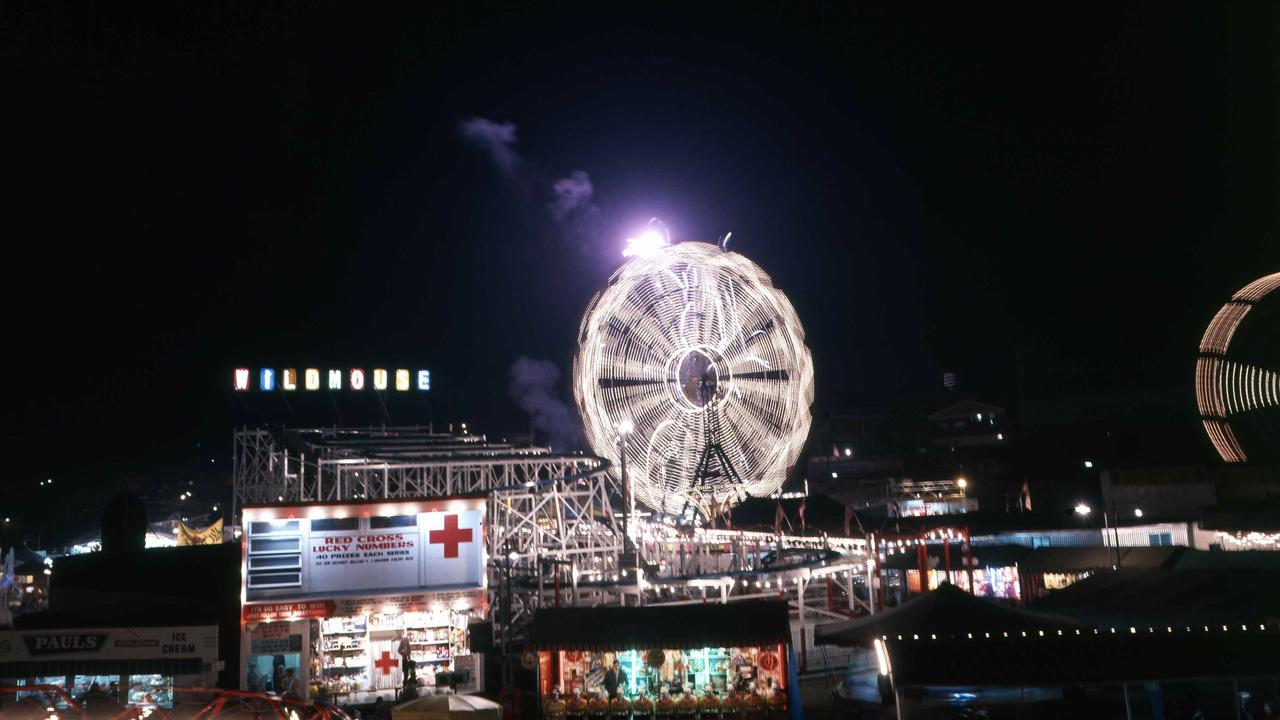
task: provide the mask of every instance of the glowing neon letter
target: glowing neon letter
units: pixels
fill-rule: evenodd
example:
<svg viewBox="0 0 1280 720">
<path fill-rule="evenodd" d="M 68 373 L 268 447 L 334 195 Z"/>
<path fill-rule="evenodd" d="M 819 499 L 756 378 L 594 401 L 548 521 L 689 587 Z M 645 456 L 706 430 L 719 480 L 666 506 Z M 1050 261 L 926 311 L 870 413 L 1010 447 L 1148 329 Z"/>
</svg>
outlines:
<svg viewBox="0 0 1280 720">
<path fill-rule="evenodd" d="M 314 368 L 307 368 L 304 373 L 305 381 L 305 388 L 308 390 L 318 390 L 320 386 L 320 379 L 319 370 Z"/>
<path fill-rule="evenodd" d="M 263 391 L 271 391 L 275 389 L 275 379 L 274 370 L 267 368 L 263 368 L 260 373 L 260 389 Z"/>
<path fill-rule="evenodd" d="M 236 368 L 234 371 L 234 389 L 237 391 L 247 391 L 249 388 L 249 384 L 250 372 L 248 368 Z"/>
<path fill-rule="evenodd" d="M 342 372 L 339 370 L 328 370 L 328 389 L 333 390 L 340 390 L 342 386 Z"/>
<path fill-rule="evenodd" d="M 395 385 L 397 391 L 406 391 L 410 389 L 410 377 L 408 369 L 397 369 L 395 373 Z"/>
<path fill-rule="evenodd" d="M 359 391 L 364 389 L 365 381 L 365 376 L 363 370 L 359 369 L 352 369 L 350 373 L 350 389 Z"/>
<path fill-rule="evenodd" d="M 384 391 L 387 389 L 388 381 L 388 375 L 386 369 L 373 369 L 373 385 L 375 390 Z"/>
<path fill-rule="evenodd" d="M 286 391 L 293 391 L 297 389 L 297 373 L 296 369 L 283 369 L 282 389 Z"/>
<path fill-rule="evenodd" d="M 429 370 L 419 370 L 417 376 L 417 386 L 419 391 L 426 391 L 430 390 L 430 374 Z"/>
</svg>

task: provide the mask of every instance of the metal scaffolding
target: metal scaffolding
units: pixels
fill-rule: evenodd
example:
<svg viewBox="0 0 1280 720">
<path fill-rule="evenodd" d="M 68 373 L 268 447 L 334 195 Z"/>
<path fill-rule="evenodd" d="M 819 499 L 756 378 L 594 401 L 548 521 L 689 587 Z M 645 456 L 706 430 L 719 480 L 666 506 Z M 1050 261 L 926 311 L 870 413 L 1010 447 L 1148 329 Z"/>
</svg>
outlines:
<svg viewBox="0 0 1280 720">
<path fill-rule="evenodd" d="M 872 612 L 865 599 L 871 571 L 865 539 L 818 535 L 794 535 L 678 525 L 673 519 L 639 514 L 624 525 L 624 495 L 614 467 L 596 456 L 553 454 L 549 449 L 490 442 L 482 436 L 439 434 L 423 428 L 314 429 L 243 429 L 235 432 L 234 498 L 237 503 L 296 503 L 487 494 L 486 543 L 492 616 L 504 638 L 516 637 L 540 606 L 635 605 L 724 602 L 757 598 L 783 599 L 792 605 L 800 648 L 807 647 L 814 622 L 847 618 L 858 612 Z M 767 563 L 766 556 L 785 548 L 799 558 Z M 632 539 L 633 552 L 624 549 L 624 527 Z"/>
<path fill-rule="evenodd" d="M 554 454 L 548 449 L 489 442 L 482 436 L 437 434 L 419 426 L 358 429 L 242 429 L 234 432 L 233 497 L 237 507 L 247 503 L 287 503 L 432 497 L 484 493 L 500 488 L 517 487 L 564 477 L 603 466 L 604 461 L 594 456 Z"/>
</svg>

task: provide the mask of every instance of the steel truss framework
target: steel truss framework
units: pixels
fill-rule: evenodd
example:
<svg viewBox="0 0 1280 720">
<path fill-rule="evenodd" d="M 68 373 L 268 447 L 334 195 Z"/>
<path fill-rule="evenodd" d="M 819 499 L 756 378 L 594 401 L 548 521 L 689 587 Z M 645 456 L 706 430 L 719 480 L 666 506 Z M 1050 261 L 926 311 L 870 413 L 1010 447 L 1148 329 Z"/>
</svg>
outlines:
<svg viewBox="0 0 1280 720">
<path fill-rule="evenodd" d="M 451 448 L 447 454 L 425 449 L 408 458 L 400 449 L 384 452 L 365 447 L 366 452 L 357 452 L 350 446 L 308 445 L 302 450 L 287 447 L 280 432 L 263 429 L 246 429 L 235 432 L 233 464 L 233 497 L 239 506 L 246 503 L 317 502 L 385 498 L 415 498 L 488 493 L 494 489 L 543 482 L 603 466 L 604 461 L 593 456 L 552 454 L 549 449 L 488 443 L 480 436 L 466 436 L 474 440 L 457 443 L 438 443 Z M 401 434 L 420 432 L 420 428 L 380 428 L 346 433 Z"/>
<path fill-rule="evenodd" d="M 487 542 L 491 612 L 507 638 L 517 635 L 538 607 L 554 605 L 622 605 L 724 602 L 757 598 L 784 599 L 792 605 L 804 639 L 815 620 L 845 619 L 858 607 L 871 610 L 854 592 L 871 574 L 864 540 L 683 526 L 636 517 L 628 526 L 635 552 L 624 553 L 621 487 L 608 462 L 595 456 L 553 454 L 545 448 L 519 448 L 472 439 L 458 446 L 453 437 L 436 444 L 454 446 L 453 452 L 417 452 L 388 461 L 376 448 L 353 452 L 351 445 L 308 445 L 313 454 L 288 449 L 279 433 L 259 428 L 236 431 L 233 483 L 237 503 L 296 503 L 388 498 L 417 498 L 472 494 L 487 494 Z M 841 553 L 840 558 L 777 569 L 763 568 L 763 556 L 779 548 L 831 549 Z M 504 602 L 510 605 L 510 623 L 502 623 Z M 379 428 L 368 433 L 418 430 Z"/>
</svg>

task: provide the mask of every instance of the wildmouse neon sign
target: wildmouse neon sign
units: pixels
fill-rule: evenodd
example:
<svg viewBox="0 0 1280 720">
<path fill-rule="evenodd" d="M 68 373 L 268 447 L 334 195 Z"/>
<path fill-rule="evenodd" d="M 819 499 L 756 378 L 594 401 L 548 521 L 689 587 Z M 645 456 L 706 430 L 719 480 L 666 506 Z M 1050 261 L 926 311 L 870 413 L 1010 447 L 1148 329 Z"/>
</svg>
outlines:
<svg viewBox="0 0 1280 720">
<path fill-rule="evenodd" d="M 273 368 L 259 368 L 256 373 L 251 368 L 235 368 L 233 374 L 233 389 L 238 392 L 247 392 L 254 389 L 266 392 L 279 390 L 284 392 L 329 390 L 334 391 L 363 391 L 367 389 L 378 391 L 394 390 L 400 392 L 418 391 L 425 392 L 431 389 L 430 371 L 426 369 L 413 370 L 402 368 L 395 369 L 375 368 L 367 372 L 361 368 L 344 369 L 288 368 L 277 370 Z"/>
</svg>

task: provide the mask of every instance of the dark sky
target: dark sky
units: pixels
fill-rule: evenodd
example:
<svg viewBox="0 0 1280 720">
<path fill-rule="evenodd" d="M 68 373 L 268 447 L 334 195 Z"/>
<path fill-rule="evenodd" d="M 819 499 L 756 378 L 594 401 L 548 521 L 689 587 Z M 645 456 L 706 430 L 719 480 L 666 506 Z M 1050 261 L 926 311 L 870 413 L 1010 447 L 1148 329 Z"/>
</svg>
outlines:
<svg viewBox="0 0 1280 720">
<path fill-rule="evenodd" d="M 518 355 L 549 359 L 567 371 L 582 307 L 617 264 L 623 236 L 658 214 L 680 238 L 709 239 L 733 229 L 734 248 L 759 262 L 796 304 L 815 355 L 819 404 L 874 402 L 938 386 L 942 370 L 958 370 L 968 386 L 1002 400 L 1171 389 L 1189 394 L 1195 342 L 1219 303 L 1242 284 L 1280 265 L 1280 10 L 1269 3 L 1105 6 L 1079 13 L 978 8 L 971 4 L 817 9 L 743 4 L 730 10 L 619 11 L 419 3 L 399 11 L 226 2 L 131 8 L 115 3 L 44 3 L 4 7 L 6 226 L 10 383 L 5 481 L 24 504 L 50 475 L 77 493 L 207 463 L 226 469 L 232 425 L 266 419 L 303 424 L 377 419 L 380 408 L 235 399 L 228 391 L 232 366 L 430 366 L 436 390 L 387 409 L 394 422 L 465 420 L 497 436 L 527 423 L 508 395 L 507 370 Z M 521 171 L 514 181 L 458 135 L 459 122 L 475 116 L 516 124 Z M 591 175 L 596 221 L 577 234 L 549 218 L 550 183 L 578 169 Z"/>
</svg>

